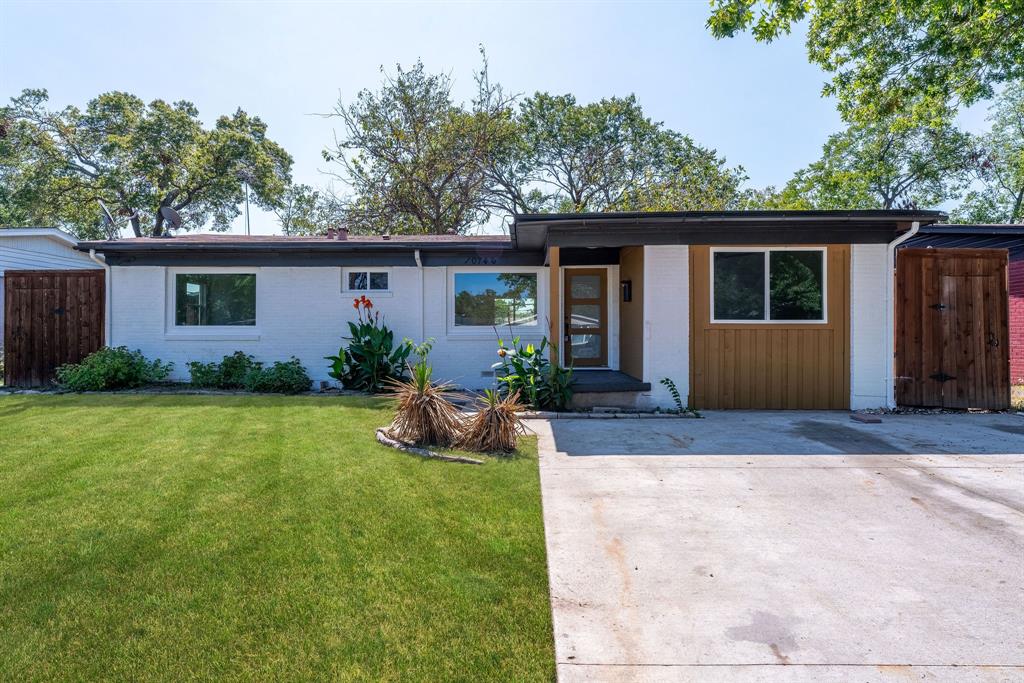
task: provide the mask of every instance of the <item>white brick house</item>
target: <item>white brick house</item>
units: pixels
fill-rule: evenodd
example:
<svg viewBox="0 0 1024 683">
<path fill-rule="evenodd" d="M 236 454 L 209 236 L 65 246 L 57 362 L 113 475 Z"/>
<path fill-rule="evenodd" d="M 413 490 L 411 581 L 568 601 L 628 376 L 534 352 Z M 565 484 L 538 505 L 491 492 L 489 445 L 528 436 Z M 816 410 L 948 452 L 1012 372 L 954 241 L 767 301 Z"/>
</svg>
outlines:
<svg viewBox="0 0 1024 683">
<path fill-rule="evenodd" d="M 175 363 L 175 378 L 187 379 L 187 361 L 211 361 L 239 349 L 268 362 L 298 356 L 316 382 L 329 381 L 326 356 L 336 353 L 354 315 L 353 298 L 367 295 L 399 338 L 433 339 L 435 376 L 471 389 L 491 386 L 497 340 L 495 330 L 508 339 L 508 319 L 524 341 L 558 340 L 560 361 L 574 366 L 581 391 L 616 392 L 633 405 L 671 406 L 671 396 L 659 380 L 670 378 L 696 408 L 864 408 L 892 404 L 892 248 L 918 225 L 941 220 L 942 213 L 914 211 L 857 211 L 853 212 L 756 212 L 528 215 L 516 217 L 510 236 L 339 236 L 316 238 L 187 234 L 172 238 L 84 242 L 77 249 L 101 255 L 109 266 L 109 344 L 127 346 Z"/>
</svg>

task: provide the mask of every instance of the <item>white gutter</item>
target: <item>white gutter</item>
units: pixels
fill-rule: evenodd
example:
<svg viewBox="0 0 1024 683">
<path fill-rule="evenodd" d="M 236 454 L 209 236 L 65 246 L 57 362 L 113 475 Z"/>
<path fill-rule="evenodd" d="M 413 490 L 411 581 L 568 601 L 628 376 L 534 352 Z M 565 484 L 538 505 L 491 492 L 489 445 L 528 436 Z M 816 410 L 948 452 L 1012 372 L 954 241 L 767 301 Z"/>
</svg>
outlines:
<svg viewBox="0 0 1024 683">
<path fill-rule="evenodd" d="M 425 273 L 421 257 L 420 249 L 414 249 L 414 260 L 419 270 L 421 297 L 421 304 L 419 308 L 421 333 L 418 343 L 422 343 L 426 339 L 425 330 L 425 307 L 426 303 L 425 282 Z"/>
<path fill-rule="evenodd" d="M 104 291 L 105 289 L 105 302 L 104 319 L 105 337 L 104 346 L 112 346 L 112 291 L 111 270 L 109 265 L 102 256 L 97 256 L 95 249 L 89 249 L 89 258 L 104 268 L 105 274 Z"/>
<path fill-rule="evenodd" d="M 895 391 L 894 360 L 895 348 L 895 289 L 896 267 L 896 250 L 898 246 L 911 238 L 918 233 L 920 226 L 920 221 L 913 221 L 910 230 L 888 244 L 886 268 L 887 275 L 886 282 L 885 345 L 885 386 L 886 406 L 891 409 L 896 408 Z"/>
</svg>

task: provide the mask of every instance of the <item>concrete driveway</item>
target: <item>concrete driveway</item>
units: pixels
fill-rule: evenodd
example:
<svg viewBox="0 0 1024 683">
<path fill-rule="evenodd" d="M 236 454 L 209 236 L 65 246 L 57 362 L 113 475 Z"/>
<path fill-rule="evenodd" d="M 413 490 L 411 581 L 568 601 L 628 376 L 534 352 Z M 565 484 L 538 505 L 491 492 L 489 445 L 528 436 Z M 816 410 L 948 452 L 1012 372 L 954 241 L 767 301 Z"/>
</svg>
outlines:
<svg viewBox="0 0 1024 683">
<path fill-rule="evenodd" d="M 703 420 L 561 420 L 532 423 L 540 436 L 542 484 L 559 678 L 564 681 L 888 681 L 893 680 L 1024 681 L 1024 418 L 1012 415 L 885 416 L 881 424 L 855 424 L 846 413 L 708 413 Z"/>
</svg>

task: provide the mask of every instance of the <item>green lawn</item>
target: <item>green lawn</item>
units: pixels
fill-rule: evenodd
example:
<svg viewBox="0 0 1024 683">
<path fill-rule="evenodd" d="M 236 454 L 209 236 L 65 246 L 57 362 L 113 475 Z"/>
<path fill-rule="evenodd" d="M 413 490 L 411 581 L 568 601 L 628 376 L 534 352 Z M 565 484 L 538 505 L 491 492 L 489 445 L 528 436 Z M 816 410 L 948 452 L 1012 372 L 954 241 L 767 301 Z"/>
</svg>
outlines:
<svg viewBox="0 0 1024 683">
<path fill-rule="evenodd" d="M 554 663 L 535 441 L 526 439 L 517 457 L 474 466 L 425 461 L 377 445 L 372 430 L 390 420 L 387 402 L 353 398 L 89 395 L 0 397 L 0 680 L 180 679 L 552 680 Z"/>
</svg>

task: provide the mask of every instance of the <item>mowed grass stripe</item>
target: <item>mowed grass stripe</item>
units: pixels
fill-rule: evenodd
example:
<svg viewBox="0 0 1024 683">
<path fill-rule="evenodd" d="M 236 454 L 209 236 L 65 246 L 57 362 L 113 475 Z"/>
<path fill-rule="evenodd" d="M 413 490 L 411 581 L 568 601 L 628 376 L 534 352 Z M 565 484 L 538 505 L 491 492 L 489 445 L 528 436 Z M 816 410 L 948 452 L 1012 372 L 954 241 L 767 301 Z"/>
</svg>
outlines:
<svg viewBox="0 0 1024 683">
<path fill-rule="evenodd" d="M 425 461 L 382 448 L 374 441 L 373 429 L 390 421 L 388 402 L 359 398 L 87 395 L 0 397 L 0 622 L 0 677 L 26 679 L 304 679 L 324 677 L 371 680 L 551 680 L 553 656 L 535 442 L 527 439 L 514 459 L 489 459 L 483 468 Z"/>
</svg>

